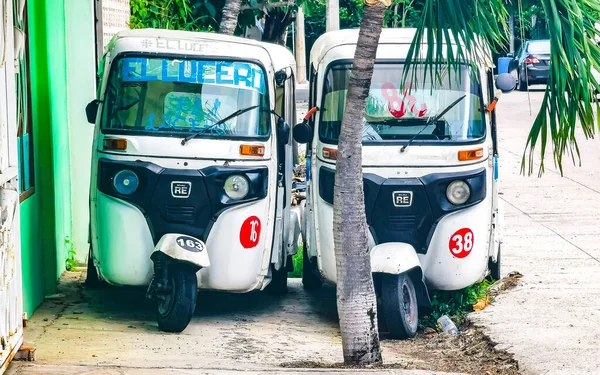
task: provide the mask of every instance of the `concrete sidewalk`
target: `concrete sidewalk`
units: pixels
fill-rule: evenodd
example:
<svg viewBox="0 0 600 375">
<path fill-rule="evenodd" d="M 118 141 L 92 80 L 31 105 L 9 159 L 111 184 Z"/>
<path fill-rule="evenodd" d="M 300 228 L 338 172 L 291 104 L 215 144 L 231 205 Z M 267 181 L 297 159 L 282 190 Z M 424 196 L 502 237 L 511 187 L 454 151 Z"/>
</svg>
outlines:
<svg viewBox="0 0 600 375">
<path fill-rule="evenodd" d="M 600 362 L 600 226 L 596 220 L 600 214 L 600 144 L 596 141 L 587 141 L 579 131 L 583 168 L 574 168 L 570 157 L 564 159 L 566 177 L 562 178 L 553 165 L 552 154 L 546 154 L 546 172 L 541 179 L 537 177 L 537 166 L 533 177 L 519 176 L 521 157 L 534 117 L 529 115 L 528 98 L 526 93 L 516 92 L 503 96 L 499 104 L 500 175 L 502 198 L 506 206 L 504 241 L 502 248 L 503 275 L 515 269 L 525 275 L 520 287 L 498 298 L 494 305 L 479 313 L 470 314 L 475 322 L 486 327 L 485 332 L 503 348 L 514 354 L 520 365 L 529 374 L 559 375 L 599 374 Z M 532 110 L 536 115 L 544 92 L 531 92 Z"/>
<path fill-rule="evenodd" d="M 15 371 L 11 371 L 6 375 L 217 375 L 234 374 L 257 375 L 267 374 L 272 375 L 295 375 L 314 374 L 325 375 L 348 374 L 379 374 L 383 375 L 387 374 L 408 375 L 461 375 L 463 374 L 433 372 L 429 371 L 411 370 L 347 370 L 349 369 L 339 370 L 305 369 L 304 370 L 294 369 L 287 370 L 277 369 L 263 369 L 259 371 L 243 370 L 237 370 L 183 369 L 161 368 L 157 369 L 118 367 L 69 366 L 49 365 L 35 365 L 31 366 L 21 367 Z"/>
</svg>

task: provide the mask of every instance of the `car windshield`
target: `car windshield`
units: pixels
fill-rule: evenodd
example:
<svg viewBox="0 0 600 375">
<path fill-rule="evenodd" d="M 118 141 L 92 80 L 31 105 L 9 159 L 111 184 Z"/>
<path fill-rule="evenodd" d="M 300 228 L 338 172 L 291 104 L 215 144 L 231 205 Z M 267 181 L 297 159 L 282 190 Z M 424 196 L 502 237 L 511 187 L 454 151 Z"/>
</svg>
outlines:
<svg viewBox="0 0 600 375">
<path fill-rule="evenodd" d="M 527 52 L 531 54 L 550 54 L 550 42 L 548 41 L 534 41 L 536 42 L 531 42 L 529 43 L 527 48 Z"/>
<path fill-rule="evenodd" d="M 135 133 L 144 135 L 183 136 L 192 132 L 202 132 L 201 137 L 230 137 L 259 138 L 268 136 L 270 131 L 268 98 L 263 69 L 257 65 L 249 62 L 233 62 L 183 59 L 126 57 L 119 59 L 114 65 L 108 82 L 102 122 L 102 131 L 106 133 Z M 258 105 L 258 107 L 233 118 L 218 126 L 214 126 L 218 121 L 237 111 Z"/>
<path fill-rule="evenodd" d="M 457 74 L 444 72 L 432 80 L 428 70 L 427 78 L 423 79 L 423 68 L 415 65 L 416 76 L 421 82 L 414 84 L 407 83 L 402 87 L 398 86 L 403 81 L 404 65 L 396 63 L 376 63 L 367 101 L 363 121 L 363 144 L 393 141 L 405 141 L 414 137 L 416 142 L 422 141 L 435 142 L 460 142 L 478 140 L 485 136 L 485 122 L 482 110 L 482 99 L 480 95 L 480 86 L 471 68 L 466 66 L 461 67 Z M 337 144 L 342 119 L 346 103 L 346 96 L 351 68 L 349 64 L 336 65 L 329 69 L 324 82 L 324 93 L 320 116 L 319 133 L 322 143 Z M 459 102 L 436 121 L 428 124 L 448 107 L 463 96 Z"/>
</svg>

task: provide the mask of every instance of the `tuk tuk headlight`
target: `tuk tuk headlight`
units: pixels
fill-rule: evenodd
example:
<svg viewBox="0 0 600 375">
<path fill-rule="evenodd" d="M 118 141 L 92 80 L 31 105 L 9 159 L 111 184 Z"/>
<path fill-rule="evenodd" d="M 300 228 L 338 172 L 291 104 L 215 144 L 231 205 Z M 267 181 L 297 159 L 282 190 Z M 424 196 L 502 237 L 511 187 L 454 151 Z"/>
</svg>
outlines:
<svg viewBox="0 0 600 375">
<path fill-rule="evenodd" d="M 113 185 L 115 189 L 119 194 L 124 195 L 129 195 L 135 192 L 139 186 L 139 179 L 137 175 L 133 171 L 129 170 L 122 170 L 116 174 L 113 180 Z"/>
<path fill-rule="evenodd" d="M 244 198 L 248 195 L 249 189 L 249 184 L 246 178 L 240 175 L 232 175 L 226 179 L 224 186 L 224 190 L 228 197 L 235 200 L 239 200 Z"/>
<path fill-rule="evenodd" d="M 446 193 L 447 199 L 454 205 L 461 205 L 467 202 L 470 197 L 471 193 L 469 185 L 465 181 L 457 180 L 450 183 L 447 188 Z"/>
</svg>

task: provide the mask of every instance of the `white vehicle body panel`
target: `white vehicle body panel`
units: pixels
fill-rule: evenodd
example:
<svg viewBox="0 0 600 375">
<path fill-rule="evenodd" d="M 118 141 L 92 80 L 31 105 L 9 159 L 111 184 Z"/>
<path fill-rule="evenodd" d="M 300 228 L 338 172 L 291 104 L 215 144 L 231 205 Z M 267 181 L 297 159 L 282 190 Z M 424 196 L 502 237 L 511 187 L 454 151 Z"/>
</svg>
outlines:
<svg viewBox="0 0 600 375">
<path fill-rule="evenodd" d="M 288 204 L 281 217 L 285 218 L 277 231 L 275 226 L 277 179 L 277 135 L 275 129 L 277 122 L 275 115 L 270 115 L 271 135 L 267 141 L 243 141 L 239 140 L 196 138 L 182 146 L 181 137 L 125 135 L 104 135 L 100 128 L 102 108 L 100 104 L 96 121 L 93 149 L 92 176 L 90 193 L 92 257 L 102 279 L 114 285 L 148 285 L 153 275 L 153 263 L 149 257 L 155 249 L 154 238 L 148 219 L 139 207 L 120 199 L 108 196 L 98 190 L 98 164 L 101 159 L 133 163 L 151 163 L 161 169 L 197 171 L 209 167 L 264 167 L 268 169 L 267 193 L 265 198 L 227 208 L 215 218 L 205 242 L 206 248 L 200 260 L 187 259 L 198 265 L 206 264 L 197 275 L 199 287 L 226 291 L 241 292 L 264 288 L 270 280 L 270 266 L 273 255 L 285 263 L 286 257 L 278 254 L 289 251 L 290 221 L 298 234 L 299 226 L 293 224 Z M 264 68 L 270 109 L 276 105 L 274 74 L 285 68 L 293 81 L 295 62 L 293 55 L 282 46 L 216 34 L 146 29 L 123 31 L 116 35 L 107 47 L 100 93 L 104 96 L 112 63 L 122 53 L 134 52 L 155 54 L 155 56 L 184 56 L 188 58 L 220 58 L 253 62 Z M 242 224 L 253 215 L 261 221 L 257 245 L 249 249 L 242 246 L 240 237 Z M 104 139 L 127 139 L 127 150 L 121 151 L 103 149 Z M 240 146 L 242 145 L 264 146 L 264 154 L 260 156 L 240 156 Z M 291 160 L 287 165 L 286 178 L 291 182 Z M 290 200 L 289 192 L 278 198 Z M 287 145 L 286 156 L 292 153 L 292 147 Z M 187 256 L 174 254 L 184 260 Z M 295 117 L 287 121 L 294 123 Z"/>
<path fill-rule="evenodd" d="M 385 243 L 372 247 L 370 250 L 370 255 L 372 272 L 377 273 L 385 273 L 398 275 L 400 274 L 421 266 L 417 253 L 413 246 L 405 243 Z"/>
<path fill-rule="evenodd" d="M 396 273 L 418 267 L 422 269 L 425 281 L 431 289 L 451 290 L 464 288 L 482 280 L 486 276 L 489 257 L 495 260 L 501 239 L 499 231 L 503 220 L 497 196 L 498 191 L 497 180 L 494 176 L 495 165 L 493 150 L 491 116 L 486 112 L 486 138 L 479 143 L 467 145 L 448 144 L 431 146 L 414 143 L 401 153 L 401 146 L 364 145 L 362 150 L 363 172 L 373 174 L 386 179 L 397 178 L 419 178 L 436 173 L 459 173 L 485 170 L 487 193 L 484 199 L 475 205 L 443 216 L 431 234 L 426 251 L 417 251 L 410 244 L 396 242 L 377 244 L 370 232 L 369 239 L 373 272 Z M 307 165 L 310 176 L 307 186 L 307 203 L 303 211 L 302 230 L 309 257 L 317 257 L 319 270 L 325 279 L 336 282 L 336 267 L 333 237 L 333 206 L 325 201 L 319 194 L 319 182 L 322 167 L 335 171 L 335 162 L 324 158 L 322 148 L 336 149 L 337 146 L 320 141 L 318 128 L 320 111 L 314 114 L 315 129 Z M 316 92 L 312 105 L 321 106 L 323 94 L 322 90 L 328 65 L 338 61 L 349 61 L 353 59 L 358 30 L 344 30 L 325 34 L 317 40 L 311 52 L 311 64 L 316 73 Z M 414 30 L 400 29 L 384 29 L 377 51 L 377 60 L 402 59 L 406 57 L 414 35 Z M 474 241 L 468 255 L 462 258 L 455 257 L 451 251 L 453 234 L 464 228 L 471 229 Z M 485 105 L 490 103 L 487 69 L 492 67 L 490 56 L 480 64 L 481 74 L 480 78 Z M 483 148 L 483 157 L 475 161 L 459 161 L 458 151 L 473 150 Z"/>
</svg>

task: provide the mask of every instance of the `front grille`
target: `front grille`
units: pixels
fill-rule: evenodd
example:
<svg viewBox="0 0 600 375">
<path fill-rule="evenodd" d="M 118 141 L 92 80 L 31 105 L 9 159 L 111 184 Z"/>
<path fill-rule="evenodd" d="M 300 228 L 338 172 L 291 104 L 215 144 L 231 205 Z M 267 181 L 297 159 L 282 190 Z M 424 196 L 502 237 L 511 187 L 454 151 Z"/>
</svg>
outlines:
<svg viewBox="0 0 600 375">
<path fill-rule="evenodd" d="M 414 215 L 389 215 L 386 227 L 391 230 L 411 230 L 416 229 L 417 223 L 417 217 Z"/>
<path fill-rule="evenodd" d="M 175 222 L 186 222 L 195 220 L 195 216 L 196 211 L 193 206 L 172 206 L 166 205 L 164 211 L 166 221 Z"/>
</svg>

